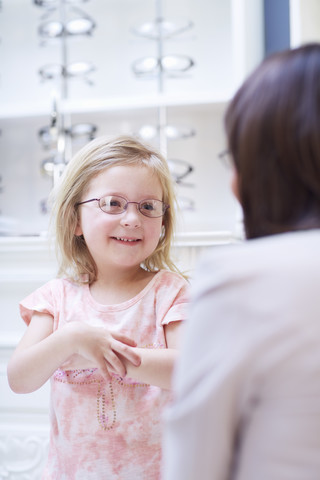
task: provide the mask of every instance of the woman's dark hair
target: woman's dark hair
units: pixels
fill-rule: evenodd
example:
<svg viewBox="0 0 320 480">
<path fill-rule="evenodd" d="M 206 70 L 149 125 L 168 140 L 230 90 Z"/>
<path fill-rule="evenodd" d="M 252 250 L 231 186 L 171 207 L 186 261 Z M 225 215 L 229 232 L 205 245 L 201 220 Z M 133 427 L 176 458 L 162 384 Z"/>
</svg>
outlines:
<svg viewBox="0 0 320 480">
<path fill-rule="evenodd" d="M 239 179 L 239 195 L 243 210 L 246 236 L 252 238 L 294 230 L 320 227 L 320 44 L 308 44 L 301 47 L 274 54 L 266 59 L 248 78 L 235 95 L 226 111 L 225 122 L 229 150 L 232 156 Z"/>
</svg>

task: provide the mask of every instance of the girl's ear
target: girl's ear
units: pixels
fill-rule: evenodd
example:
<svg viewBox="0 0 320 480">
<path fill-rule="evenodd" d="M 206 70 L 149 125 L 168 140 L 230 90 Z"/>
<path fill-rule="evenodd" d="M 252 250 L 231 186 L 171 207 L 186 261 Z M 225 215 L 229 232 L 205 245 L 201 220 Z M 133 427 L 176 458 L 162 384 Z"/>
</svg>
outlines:
<svg viewBox="0 0 320 480">
<path fill-rule="evenodd" d="M 76 227 L 74 233 L 75 236 L 81 236 L 83 233 L 81 226 L 79 219 Z"/>
</svg>

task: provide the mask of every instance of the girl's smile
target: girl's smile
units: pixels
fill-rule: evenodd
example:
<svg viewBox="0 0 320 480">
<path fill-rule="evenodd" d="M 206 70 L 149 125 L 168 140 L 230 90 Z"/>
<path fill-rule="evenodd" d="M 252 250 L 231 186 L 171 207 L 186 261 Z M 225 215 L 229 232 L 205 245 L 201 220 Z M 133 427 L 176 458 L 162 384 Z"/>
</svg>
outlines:
<svg viewBox="0 0 320 480">
<path fill-rule="evenodd" d="M 131 246 L 133 246 L 142 240 L 138 238 L 116 237 L 111 237 L 115 240 L 120 242 L 121 243 L 127 244 Z"/>
</svg>

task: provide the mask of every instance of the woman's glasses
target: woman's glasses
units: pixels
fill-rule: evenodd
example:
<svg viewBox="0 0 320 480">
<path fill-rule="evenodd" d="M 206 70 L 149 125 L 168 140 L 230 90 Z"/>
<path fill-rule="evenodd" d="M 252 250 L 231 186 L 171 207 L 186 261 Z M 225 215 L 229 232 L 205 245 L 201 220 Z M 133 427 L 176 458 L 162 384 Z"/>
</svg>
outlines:
<svg viewBox="0 0 320 480">
<path fill-rule="evenodd" d="M 229 169 L 231 169 L 233 165 L 233 163 L 232 156 L 230 151 L 226 149 L 219 153 L 218 156 L 219 160 L 221 160 L 222 164 Z"/>
<path fill-rule="evenodd" d="M 170 206 L 159 200 L 153 199 L 148 199 L 138 202 L 129 202 L 124 197 L 111 195 L 110 196 L 106 196 L 99 199 L 97 198 L 91 199 L 81 202 L 76 203 L 76 206 L 82 205 L 90 202 L 97 201 L 101 210 L 106 213 L 114 215 L 120 214 L 126 211 L 129 204 L 136 204 L 138 211 L 142 214 L 147 217 L 153 218 L 162 217 Z"/>
</svg>

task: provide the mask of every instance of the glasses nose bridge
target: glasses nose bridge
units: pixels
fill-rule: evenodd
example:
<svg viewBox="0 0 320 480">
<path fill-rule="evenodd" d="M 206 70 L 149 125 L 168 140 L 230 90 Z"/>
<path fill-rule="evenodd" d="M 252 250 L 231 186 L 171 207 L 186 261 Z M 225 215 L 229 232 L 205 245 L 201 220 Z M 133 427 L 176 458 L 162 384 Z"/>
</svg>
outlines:
<svg viewBox="0 0 320 480">
<path fill-rule="evenodd" d="M 141 214 L 139 210 L 139 203 L 137 202 L 127 202 L 124 207 L 122 214 L 120 217 L 120 223 L 125 226 L 128 227 L 132 227 L 136 228 L 140 226 L 142 221 Z M 135 204 L 136 208 L 129 209 L 129 204 Z"/>
<path fill-rule="evenodd" d="M 135 204 L 136 206 L 136 211 L 137 213 L 141 213 L 140 210 L 140 202 L 132 201 L 127 201 L 124 207 L 124 208 L 123 212 L 126 213 L 128 212 L 128 208 L 129 204 Z"/>
</svg>

